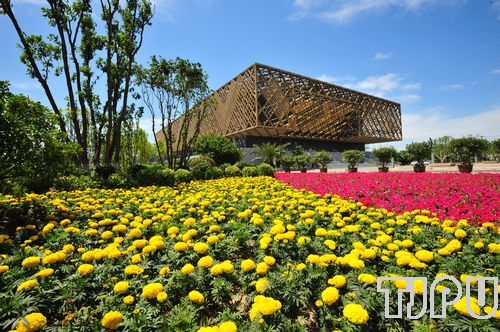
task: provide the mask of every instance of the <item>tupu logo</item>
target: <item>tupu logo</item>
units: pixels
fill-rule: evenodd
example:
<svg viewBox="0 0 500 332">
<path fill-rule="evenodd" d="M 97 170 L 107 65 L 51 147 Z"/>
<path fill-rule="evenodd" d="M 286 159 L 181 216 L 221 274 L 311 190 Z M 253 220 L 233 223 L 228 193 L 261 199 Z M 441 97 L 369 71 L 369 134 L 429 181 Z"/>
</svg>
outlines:
<svg viewBox="0 0 500 332">
<path fill-rule="evenodd" d="M 420 319 L 427 311 L 429 305 L 430 318 L 446 318 L 446 307 L 454 304 L 460 300 L 463 292 L 461 283 L 456 278 L 449 276 L 443 276 L 435 279 L 431 284 L 428 293 L 427 284 L 427 278 L 423 277 L 377 277 L 377 292 L 384 292 L 385 300 L 385 310 L 384 314 L 385 318 L 403 318 L 403 297 L 406 292 L 409 296 L 409 302 L 407 306 L 406 318 L 411 319 Z M 465 300 L 467 311 L 471 317 L 478 319 L 489 319 L 498 311 L 498 277 L 476 277 L 468 276 L 466 280 Z M 481 307 L 485 305 L 486 295 L 486 281 L 493 282 L 494 304 L 490 313 L 485 316 L 480 316 L 473 311 L 471 305 L 471 285 L 477 283 L 477 294 L 478 292 L 477 304 Z M 457 288 L 457 292 L 454 298 L 450 300 L 446 298 L 451 292 L 450 288 L 444 287 L 441 293 L 437 294 L 441 296 L 441 304 L 440 313 L 436 313 L 435 302 L 436 288 L 439 283 L 445 280 L 454 283 Z M 386 287 L 385 282 L 404 281 L 406 287 L 397 291 L 397 314 L 391 314 L 390 311 L 391 298 L 390 297 L 391 289 Z M 422 309 L 417 314 L 413 314 L 412 308 L 415 304 L 415 283 L 418 281 L 422 282 L 423 286 L 422 298 L 423 302 Z"/>
</svg>

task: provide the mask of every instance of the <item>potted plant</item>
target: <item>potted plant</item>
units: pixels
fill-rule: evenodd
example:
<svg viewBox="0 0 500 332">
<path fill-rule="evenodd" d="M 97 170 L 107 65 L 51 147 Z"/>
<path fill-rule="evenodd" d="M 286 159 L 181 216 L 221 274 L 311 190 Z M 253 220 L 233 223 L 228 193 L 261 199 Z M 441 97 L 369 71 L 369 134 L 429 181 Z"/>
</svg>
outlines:
<svg viewBox="0 0 500 332">
<path fill-rule="evenodd" d="M 321 151 L 316 153 L 313 157 L 313 159 L 314 163 L 320 166 L 320 172 L 322 172 L 326 173 L 327 169 L 326 165 L 332 161 L 333 161 L 333 157 L 332 157 L 331 153 L 325 151 Z"/>
<path fill-rule="evenodd" d="M 471 173 L 473 168 L 473 164 L 474 157 L 481 157 L 488 149 L 488 141 L 484 139 L 475 137 L 462 137 L 464 138 L 452 139 L 450 143 L 450 150 L 452 154 L 453 159 L 458 163 L 458 168 L 459 172 L 464 173 Z"/>
<path fill-rule="evenodd" d="M 300 171 L 302 173 L 308 172 L 307 171 L 306 167 L 311 161 L 311 159 L 309 155 L 307 154 L 300 154 L 295 156 L 295 163 Z"/>
<path fill-rule="evenodd" d="M 425 164 L 425 160 L 428 159 L 431 153 L 431 146 L 426 142 L 415 142 L 408 145 L 407 144 L 406 151 L 413 161 L 415 162 L 413 166 L 415 172 L 425 172 L 426 165 Z"/>
<path fill-rule="evenodd" d="M 348 164 L 348 172 L 357 172 L 357 164 L 363 161 L 365 155 L 364 151 L 356 150 L 347 150 L 342 153 L 343 160 L 347 162 Z"/>
<path fill-rule="evenodd" d="M 288 173 L 292 172 L 291 171 L 291 169 L 295 162 L 295 160 L 293 156 L 288 154 L 286 154 L 281 157 L 280 162 L 281 166 L 282 166 L 284 171 Z"/>
<path fill-rule="evenodd" d="M 396 157 L 397 153 L 396 149 L 393 147 L 380 147 L 373 150 L 373 154 L 379 161 L 381 165 L 378 168 L 379 172 L 388 172 L 390 168 L 386 166 L 391 160 L 391 159 Z"/>
</svg>

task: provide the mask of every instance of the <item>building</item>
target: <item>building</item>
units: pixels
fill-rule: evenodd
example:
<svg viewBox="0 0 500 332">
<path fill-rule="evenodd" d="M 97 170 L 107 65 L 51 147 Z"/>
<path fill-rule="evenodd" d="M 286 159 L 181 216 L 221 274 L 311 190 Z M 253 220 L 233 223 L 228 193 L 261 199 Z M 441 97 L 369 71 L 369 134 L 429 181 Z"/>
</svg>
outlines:
<svg viewBox="0 0 500 332">
<path fill-rule="evenodd" d="M 262 142 L 287 143 L 297 143 L 308 149 L 335 151 L 343 151 L 347 149 L 364 149 L 365 144 L 402 140 L 402 132 L 400 104 L 384 99 L 265 65 L 255 63 L 246 69 L 213 93 L 215 104 L 207 110 L 200 127 L 200 134 L 216 134 L 228 137 L 241 147 L 251 147 Z M 182 119 L 177 119 L 173 124 L 173 131 L 177 130 Z M 161 139 L 161 131 L 156 134 Z"/>
</svg>

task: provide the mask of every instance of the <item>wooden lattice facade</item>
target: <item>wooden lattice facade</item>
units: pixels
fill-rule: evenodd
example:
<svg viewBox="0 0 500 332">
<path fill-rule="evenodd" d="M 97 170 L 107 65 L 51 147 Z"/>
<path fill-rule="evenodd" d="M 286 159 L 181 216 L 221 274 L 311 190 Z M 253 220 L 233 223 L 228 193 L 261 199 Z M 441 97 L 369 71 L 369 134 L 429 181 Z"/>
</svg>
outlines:
<svg viewBox="0 0 500 332">
<path fill-rule="evenodd" d="M 255 63 L 213 93 L 215 101 L 214 106 L 208 109 L 200 129 L 200 134 L 217 134 L 227 136 L 244 146 L 263 141 L 278 141 L 319 142 L 326 149 L 330 145 L 342 150 L 342 146 L 349 147 L 364 147 L 364 144 L 402 140 L 402 132 L 400 104 L 391 101 L 265 65 Z M 173 125 L 175 133 L 180 122 L 179 118 Z"/>
</svg>

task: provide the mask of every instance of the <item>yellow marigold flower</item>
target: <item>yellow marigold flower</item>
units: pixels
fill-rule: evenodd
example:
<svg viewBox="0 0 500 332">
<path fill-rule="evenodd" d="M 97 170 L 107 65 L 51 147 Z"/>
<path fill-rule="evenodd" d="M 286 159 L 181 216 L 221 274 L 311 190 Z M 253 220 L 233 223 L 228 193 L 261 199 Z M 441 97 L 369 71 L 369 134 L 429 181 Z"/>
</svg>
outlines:
<svg viewBox="0 0 500 332">
<path fill-rule="evenodd" d="M 427 263 L 431 262 L 434 258 L 434 256 L 433 252 L 426 250 L 420 250 L 415 253 L 416 258 L 420 259 L 419 260 L 424 262 Z"/>
<path fill-rule="evenodd" d="M 192 302 L 200 304 L 204 302 L 204 295 L 199 292 L 195 290 L 189 292 L 188 297 Z"/>
<path fill-rule="evenodd" d="M 87 275 L 93 272 L 94 270 L 94 266 L 91 264 L 83 264 L 79 266 L 77 270 L 77 273 L 83 276 Z"/>
<path fill-rule="evenodd" d="M 28 291 L 30 290 L 39 284 L 37 280 L 35 279 L 30 279 L 20 284 L 17 289 L 17 292 Z"/>
<path fill-rule="evenodd" d="M 220 241 L 219 237 L 215 235 L 212 235 L 207 238 L 207 242 L 210 244 L 215 244 L 219 242 Z"/>
<path fill-rule="evenodd" d="M 299 263 L 295 268 L 297 269 L 295 270 L 301 271 L 307 267 L 306 264 L 302 263 Z"/>
<path fill-rule="evenodd" d="M 208 245 L 206 243 L 202 242 L 196 242 L 193 248 L 198 254 L 205 254 L 208 250 Z"/>
<path fill-rule="evenodd" d="M 328 287 L 321 293 L 322 301 L 328 305 L 331 305 L 336 302 L 339 298 L 339 293 L 336 287 Z"/>
<path fill-rule="evenodd" d="M 136 265 L 129 265 L 124 269 L 124 273 L 127 275 L 139 275 L 143 273 L 144 271 L 144 269 Z"/>
<path fill-rule="evenodd" d="M 257 264 L 256 269 L 257 274 L 262 275 L 266 274 L 268 272 L 269 266 L 265 262 L 261 262 Z"/>
<path fill-rule="evenodd" d="M 188 275 L 194 272 L 195 270 L 194 266 L 191 264 L 185 264 L 181 269 L 181 273 L 187 275 Z"/>
<path fill-rule="evenodd" d="M 232 273 L 234 271 L 234 267 L 231 261 L 227 260 L 221 263 L 221 265 L 222 269 L 224 273 Z"/>
<path fill-rule="evenodd" d="M 179 229 L 179 228 L 175 226 L 172 226 L 168 228 L 167 233 L 169 235 L 174 235 L 178 234 L 180 230 Z"/>
<path fill-rule="evenodd" d="M 8 271 L 9 271 L 9 266 L 5 265 L 0 265 L 0 273 L 4 273 Z"/>
<path fill-rule="evenodd" d="M 376 283 L 376 276 L 375 276 L 371 274 L 365 274 L 363 273 L 358 275 L 358 281 L 368 284 L 372 284 Z"/>
<path fill-rule="evenodd" d="M 336 288 L 341 288 L 345 286 L 346 282 L 346 278 L 342 275 L 335 275 L 335 276 L 331 278 L 328 280 L 328 284 L 333 286 Z"/>
<path fill-rule="evenodd" d="M 42 262 L 45 265 L 50 264 L 54 264 L 62 261 L 66 259 L 66 254 L 63 252 L 56 252 L 43 257 Z"/>
<path fill-rule="evenodd" d="M 214 262 L 213 258 L 210 256 L 204 256 L 199 259 L 197 265 L 200 268 L 208 268 L 212 266 Z"/>
<path fill-rule="evenodd" d="M 254 270 L 256 266 L 253 260 L 249 259 L 248 259 L 241 261 L 241 269 L 246 272 L 248 272 Z"/>
<path fill-rule="evenodd" d="M 129 282 L 125 281 L 118 281 L 114 286 L 113 290 L 115 294 L 120 294 L 126 291 L 129 287 Z"/>
<path fill-rule="evenodd" d="M 454 233 L 454 234 L 456 238 L 461 239 L 465 238 L 467 236 L 467 232 L 462 229 L 457 229 Z"/>
<path fill-rule="evenodd" d="M 47 322 L 46 318 L 43 314 L 39 313 L 31 313 L 27 315 L 26 315 L 23 320 L 20 320 L 16 326 L 16 331 L 21 332 L 33 332 L 37 331 L 41 329 L 45 326 Z"/>
<path fill-rule="evenodd" d="M 154 245 L 149 245 L 145 246 L 142 250 L 142 253 L 145 254 L 147 254 L 155 252 L 157 249 L 158 248 Z"/>
<path fill-rule="evenodd" d="M 316 299 L 315 304 L 317 307 L 322 307 L 324 303 L 323 302 L 322 300 L 317 300 Z"/>
<path fill-rule="evenodd" d="M 22 267 L 25 268 L 30 268 L 38 266 L 40 264 L 41 260 L 39 257 L 35 256 L 31 256 L 26 258 L 22 261 Z"/>
<path fill-rule="evenodd" d="M 149 299 L 156 299 L 157 295 L 161 292 L 163 291 L 163 285 L 160 283 L 150 283 L 143 287 L 142 296 Z"/>
<path fill-rule="evenodd" d="M 237 332 L 238 330 L 237 326 L 234 322 L 230 321 L 227 321 L 223 322 L 219 325 L 218 330 L 220 332 Z"/>
<path fill-rule="evenodd" d="M 157 301 L 161 303 L 165 302 L 167 300 L 168 296 L 166 292 L 162 291 L 163 292 L 159 292 L 156 298 L 157 298 Z"/>
<path fill-rule="evenodd" d="M 166 266 L 164 267 L 162 267 L 159 272 L 159 275 L 163 276 L 167 275 L 170 271 L 170 268 Z"/>
<path fill-rule="evenodd" d="M 355 324 L 359 325 L 364 324 L 368 321 L 369 317 L 368 312 L 359 304 L 353 303 L 349 303 L 344 307 L 343 312 L 343 316 L 352 323 Z"/>
<path fill-rule="evenodd" d="M 102 319 L 101 324 L 104 328 L 112 330 L 116 330 L 119 324 L 123 322 L 123 315 L 118 311 L 111 311 L 107 313 L 106 313 Z"/>
<path fill-rule="evenodd" d="M 270 256 L 265 256 L 264 259 L 264 261 L 267 265 L 272 266 L 275 264 L 276 260 L 274 257 Z"/>
<path fill-rule="evenodd" d="M 256 291 L 259 293 L 264 293 L 264 291 L 268 288 L 269 284 L 270 284 L 268 279 L 262 278 L 258 280 L 255 285 Z"/>
<path fill-rule="evenodd" d="M 483 242 L 478 241 L 478 242 L 475 243 L 474 246 L 476 249 L 481 249 L 485 247 L 483 246 L 485 246 Z"/>
<path fill-rule="evenodd" d="M 133 296 L 129 295 L 127 297 L 126 295 L 123 299 L 124 304 L 129 305 L 133 304 L 135 302 L 135 298 Z"/>
<path fill-rule="evenodd" d="M 43 278 L 51 276 L 55 271 L 51 268 L 46 268 L 48 269 L 43 269 L 38 272 L 33 276 L 35 277 L 41 277 Z"/>
<path fill-rule="evenodd" d="M 188 245 L 184 242 L 178 242 L 174 244 L 174 250 L 178 252 L 183 252 L 187 250 L 188 249 Z"/>
<path fill-rule="evenodd" d="M 483 306 L 483 310 L 488 316 L 493 310 L 494 309 L 490 306 L 485 306 L 484 308 Z M 500 319 L 500 311 L 497 310 L 493 315 L 494 318 L 499 319 Z"/>
<path fill-rule="evenodd" d="M 464 297 L 463 296 L 460 300 L 453 304 L 453 307 L 461 314 L 469 317 L 471 316 L 467 309 L 467 302 L 468 298 Z M 481 310 L 478 304 L 478 302 L 476 298 L 470 297 L 470 307 L 473 312 L 477 315 L 480 315 Z"/>
<path fill-rule="evenodd" d="M 223 273 L 222 265 L 221 264 L 217 264 L 213 266 L 212 266 L 210 270 L 210 272 L 213 276 L 217 276 Z"/>
</svg>

